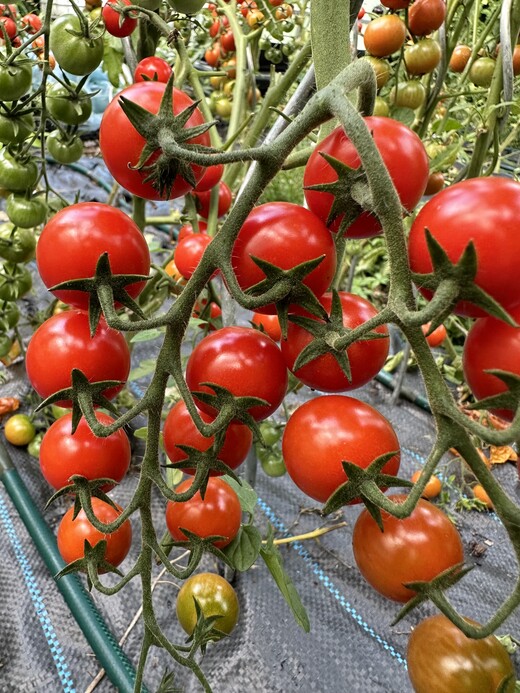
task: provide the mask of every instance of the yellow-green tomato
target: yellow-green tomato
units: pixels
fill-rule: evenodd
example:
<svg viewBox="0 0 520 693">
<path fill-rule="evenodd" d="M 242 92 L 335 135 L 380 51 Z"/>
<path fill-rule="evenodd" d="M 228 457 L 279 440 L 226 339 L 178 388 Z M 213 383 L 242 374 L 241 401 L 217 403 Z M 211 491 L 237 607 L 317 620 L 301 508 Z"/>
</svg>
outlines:
<svg viewBox="0 0 520 693">
<path fill-rule="evenodd" d="M 214 628 L 228 635 L 233 631 L 238 620 L 239 610 L 239 604 L 237 594 L 229 582 L 219 575 L 212 573 L 199 573 L 186 580 L 178 594 L 176 606 L 177 616 L 181 626 L 188 635 L 192 634 L 196 626 L 197 618 L 194 599 L 196 599 L 205 617 L 219 616 L 215 623 Z"/>
<path fill-rule="evenodd" d="M 22 414 L 17 414 L 10 417 L 5 424 L 4 431 L 5 436 L 8 442 L 16 446 L 24 446 L 29 444 L 36 435 L 36 430 L 29 416 Z"/>
</svg>

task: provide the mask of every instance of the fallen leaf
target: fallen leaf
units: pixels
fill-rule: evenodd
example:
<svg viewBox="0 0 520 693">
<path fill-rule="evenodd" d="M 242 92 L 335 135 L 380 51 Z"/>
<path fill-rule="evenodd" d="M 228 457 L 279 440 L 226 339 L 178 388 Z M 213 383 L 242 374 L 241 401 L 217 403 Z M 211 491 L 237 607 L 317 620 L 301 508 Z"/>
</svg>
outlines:
<svg viewBox="0 0 520 693">
<path fill-rule="evenodd" d="M 0 399 L 0 416 L 15 411 L 19 408 L 20 404 L 20 400 L 16 398 L 12 397 L 5 397 Z"/>
<path fill-rule="evenodd" d="M 517 461 L 518 456 L 511 446 L 507 446 L 490 446 L 490 461 L 491 465 L 502 464 L 508 461 Z"/>
</svg>

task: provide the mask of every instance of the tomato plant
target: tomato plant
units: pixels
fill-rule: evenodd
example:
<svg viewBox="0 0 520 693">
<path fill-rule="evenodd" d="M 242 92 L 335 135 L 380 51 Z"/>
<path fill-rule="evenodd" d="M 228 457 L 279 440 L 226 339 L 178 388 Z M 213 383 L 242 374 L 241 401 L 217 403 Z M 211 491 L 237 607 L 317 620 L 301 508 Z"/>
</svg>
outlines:
<svg viewBox="0 0 520 693">
<path fill-rule="evenodd" d="M 106 437 L 100 438 L 94 435 L 84 418 L 81 419 L 74 433 L 72 433 L 72 413 L 67 413 L 52 424 L 43 437 L 40 448 L 40 468 L 45 479 L 54 489 L 59 489 L 71 483 L 69 478 L 75 474 L 83 476 L 90 480 L 108 478 L 118 482 L 122 480 L 129 468 L 131 456 L 130 444 L 126 433 L 121 429 Z M 96 412 L 97 420 L 107 425 L 113 422 L 113 418 L 102 412 Z M 106 483 L 102 488 L 105 493 L 115 485 Z"/>
<path fill-rule="evenodd" d="M 28 346 L 26 354 L 26 368 L 28 377 L 32 385 L 41 397 L 45 398 L 58 391 L 71 386 L 71 371 L 75 368 L 80 369 L 90 382 L 109 380 L 123 381 L 121 385 L 108 388 L 104 392 L 104 396 L 112 398 L 121 390 L 130 370 L 130 356 L 127 344 L 122 334 L 110 328 L 101 320 L 92 338 L 90 334 L 87 314 L 77 310 L 71 310 L 53 316 L 44 322 L 34 333 Z M 61 406 L 70 406 L 70 400 L 60 400 L 57 404 Z"/>
<path fill-rule="evenodd" d="M 271 202 L 256 207 L 249 215 L 242 226 L 233 248 L 232 261 L 237 280 L 242 289 L 248 289 L 264 279 L 265 275 L 262 269 L 254 262 L 253 258 L 258 258 L 283 269 L 290 269 L 304 262 L 324 256 L 323 261 L 304 278 L 303 282 L 318 298 L 326 291 L 334 275 L 336 264 L 336 255 L 334 243 L 331 233 L 315 214 L 298 205 L 284 202 Z M 257 312 L 276 313 L 274 304 L 260 307 Z"/>
<path fill-rule="evenodd" d="M 495 300 L 508 310 L 520 303 L 520 292 L 515 291 L 517 271 L 516 253 L 520 251 L 520 240 L 514 220 L 520 212 L 520 184 L 510 179 L 495 177 L 471 179 L 454 184 L 438 193 L 426 203 L 417 216 L 411 228 L 408 243 L 408 252 L 412 271 L 422 274 L 432 272 L 431 260 L 426 243 L 426 228 L 447 253 L 451 262 L 457 262 L 469 243 L 473 242 L 477 255 L 477 267 L 475 284 L 492 296 Z M 460 301 L 455 308 L 456 313 L 473 317 L 484 316 L 483 310 L 465 301 Z M 425 297 L 431 297 L 431 292 L 421 288 L 419 283 L 419 288 Z"/>
<path fill-rule="evenodd" d="M 383 471 L 387 474 L 396 474 L 399 468 L 399 441 L 389 421 L 370 405 L 350 397 L 339 395 L 329 395 L 312 399 L 299 406 L 289 419 L 283 436 L 282 447 L 283 456 L 288 473 L 295 484 L 308 496 L 320 502 L 325 502 L 338 487 L 348 480 L 341 463 L 345 460 L 364 468 L 368 467 L 378 456 L 395 451 L 395 455 L 385 464 Z"/>
<path fill-rule="evenodd" d="M 175 404 L 169 412 L 164 423 L 163 432 L 164 447 L 167 455 L 172 462 L 179 462 L 188 457 L 187 453 L 178 446 L 188 446 L 204 452 L 214 444 L 214 436 L 204 437 L 197 429 L 182 399 Z M 243 463 L 251 446 L 252 440 L 252 433 L 245 425 L 232 422 L 227 428 L 223 444 L 217 456 L 219 460 L 223 462 L 232 469 L 235 469 Z M 214 417 L 200 410 L 201 419 L 206 423 L 212 422 Z M 193 474 L 195 470 L 186 468 L 185 473 Z"/>
<path fill-rule="evenodd" d="M 266 401 L 266 405 L 255 405 L 247 410 L 257 420 L 261 420 L 271 415 L 280 405 L 285 395 L 287 384 L 287 371 L 283 357 L 277 345 L 267 336 L 254 329 L 238 327 L 225 327 L 207 336 L 195 347 L 188 360 L 186 372 L 186 380 L 190 390 L 212 393 L 211 387 L 202 383 L 213 383 L 227 389 L 236 397 L 257 397 Z M 213 408 L 199 401 L 200 408 L 209 413 L 214 412 Z"/>
<path fill-rule="evenodd" d="M 130 521 L 126 520 L 116 531 L 110 534 L 105 534 L 96 529 L 90 522 L 82 509 L 74 520 L 72 506 L 64 515 L 58 527 L 57 538 L 58 548 L 63 559 L 67 563 L 83 558 L 85 550 L 85 541 L 93 547 L 103 540 L 107 542 L 104 558 L 110 564 L 116 566 L 120 565 L 130 550 L 132 539 L 132 531 Z M 122 508 L 115 509 L 109 504 L 93 496 L 92 505 L 95 517 L 105 523 L 113 522 L 121 514 Z M 101 568 L 99 572 L 105 572 Z"/>
<path fill-rule="evenodd" d="M 166 510 L 166 521 L 168 529 L 175 541 L 185 541 L 187 537 L 182 530 L 185 529 L 201 537 L 220 536 L 225 538 L 213 542 L 217 548 L 225 548 L 236 536 L 240 527 L 242 514 L 240 502 L 236 493 L 226 482 L 217 477 L 210 477 L 203 500 L 199 490 L 190 500 L 183 502 L 175 502 L 169 501 Z M 189 490 L 192 483 L 192 479 L 187 479 L 176 488 L 176 493 L 183 493 Z"/>
<path fill-rule="evenodd" d="M 148 179 L 149 170 L 138 170 L 133 168 L 138 162 L 145 143 L 144 139 L 133 126 L 121 108 L 120 97 L 122 96 L 154 114 L 158 112 L 166 85 L 161 82 L 147 81 L 149 82 L 137 82 L 126 88 L 112 100 L 104 112 L 100 127 L 100 145 L 103 158 L 108 169 L 115 179 L 128 191 L 143 198 L 155 200 L 164 198 Z M 172 112 L 176 115 L 193 105 L 193 101 L 183 92 L 174 87 L 172 97 Z M 190 191 L 193 186 L 178 174 L 172 184 L 170 192 L 166 194 L 167 200 L 179 197 Z M 204 118 L 196 107 L 187 122 L 186 127 L 193 127 L 203 124 Z M 189 140 L 189 144 L 201 144 L 209 147 L 210 142 L 208 132 Z M 204 172 L 204 168 L 192 163 L 191 168 L 196 181 L 200 180 Z M 159 149 L 145 162 L 145 166 L 150 166 L 160 155 Z"/>
<path fill-rule="evenodd" d="M 44 228 L 38 241 L 36 255 L 39 273 L 45 285 L 49 288 L 66 281 L 94 276 L 97 263 L 103 253 L 107 253 L 112 274 L 129 274 L 148 275 L 150 268 L 150 256 L 146 242 L 138 227 L 125 213 L 109 205 L 95 202 L 85 202 L 66 207 L 51 218 Z M 65 303 L 84 309 L 88 308 L 89 294 L 75 289 L 53 291 L 54 295 Z M 136 298 L 144 286 L 144 280 L 127 285 L 126 290 L 131 297 Z M 62 262 L 64 257 L 70 258 L 67 263 Z"/>
<path fill-rule="evenodd" d="M 366 509 L 361 512 L 354 527 L 352 540 L 355 560 L 362 575 L 380 594 L 395 601 L 406 602 L 414 596 L 415 592 L 404 586 L 408 583 L 418 581 L 429 581 L 445 570 L 463 562 L 464 556 L 462 541 L 456 528 L 450 520 L 438 507 L 421 498 L 409 517 L 401 520 L 382 511 L 383 532 L 378 526 L 376 522 Z M 393 502 L 402 503 L 407 497 L 403 495 L 390 496 Z"/>
<path fill-rule="evenodd" d="M 310 332 L 299 325 L 291 322 L 288 328 L 287 339 L 282 341 L 281 348 L 288 368 L 304 383 L 314 389 L 326 392 L 340 392 L 358 388 L 370 381 L 384 365 L 389 349 L 389 338 L 382 338 L 355 342 L 346 351 L 351 371 L 350 379 L 345 375 L 336 359 L 330 353 L 319 356 L 294 372 L 294 365 L 297 358 L 306 346 L 310 344 L 313 338 Z M 352 329 L 374 317 L 378 313 L 370 302 L 360 296 L 346 292 L 339 292 L 344 326 Z M 319 300 L 330 316 L 332 306 L 332 294 L 327 293 Z M 380 326 L 374 332 L 383 335 L 389 335 L 386 326 Z"/>
<path fill-rule="evenodd" d="M 407 658 L 408 671 L 415 693 L 472 693 L 476 691 L 501 691 L 512 693 L 515 689 L 515 672 L 507 651 L 494 635 L 479 639 L 469 638 L 441 613 L 421 621 L 413 630 L 408 643 Z"/>
<path fill-rule="evenodd" d="M 197 619 L 194 598 L 198 602 L 204 617 L 220 616 L 213 627 L 225 634 L 229 635 L 237 624 L 239 613 L 239 605 L 238 598 L 234 589 L 224 578 L 217 574 L 211 573 L 199 573 L 186 580 L 178 593 L 176 607 L 177 617 L 183 629 L 190 635 L 195 628 Z"/>
<path fill-rule="evenodd" d="M 389 172 L 403 206 L 410 212 L 414 209 L 424 192 L 429 174 L 428 159 L 422 143 L 418 136 L 406 126 L 389 118 L 372 116 L 364 119 L 371 132 L 377 147 Z M 330 155 L 353 168 L 359 168 L 361 163 L 358 153 L 342 128 L 338 127 L 332 133 L 319 143 L 310 157 L 305 169 L 304 179 L 305 197 L 310 209 L 323 221 L 327 222 L 334 199 L 332 193 L 309 189 L 313 185 L 336 181 L 338 177 L 331 165 L 321 156 L 320 152 Z M 381 225 L 375 216 L 367 212 L 362 212 L 358 218 L 348 227 L 347 236 L 351 238 L 360 238 L 372 236 L 381 232 Z M 338 230 L 343 214 L 333 221 L 332 229 Z"/>
</svg>

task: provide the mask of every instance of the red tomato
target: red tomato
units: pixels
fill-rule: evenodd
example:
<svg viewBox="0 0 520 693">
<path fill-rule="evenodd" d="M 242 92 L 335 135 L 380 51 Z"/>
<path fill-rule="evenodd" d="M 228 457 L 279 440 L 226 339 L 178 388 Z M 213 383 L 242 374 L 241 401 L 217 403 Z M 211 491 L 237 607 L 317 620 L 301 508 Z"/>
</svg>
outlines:
<svg viewBox="0 0 520 693">
<path fill-rule="evenodd" d="M 185 279 L 189 279 L 196 269 L 205 250 L 211 242 L 212 238 L 204 233 L 193 234 L 185 236 L 178 243 L 174 253 L 174 261 L 179 271 Z"/>
<path fill-rule="evenodd" d="M 252 318 L 252 323 L 262 327 L 264 332 L 275 342 L 279 342 L 282 336 L 280 323 L 277 315 L 267 315 L 255 312 Z"/>
<path fill-rule="evenodd" d="M 87 314 L 81 311 L 71 310 L 53 316 L 44 322 L 33 335 L 26 351 L 26 368 L 28 377 L 33 387 L 43 399 L 58 391 L 71 386 L 71 371 L 75 368 L 80 369 L 90 382 L 109 380 L 126 381 L 130 368 L 130 354 L 124 335 L 109 328 L 102 318 L 93 337 L 91 339 Z M 114 397 L 124 386 L 120 385 L 106 389 L 103 394 L 110 399 Z M 55 403 L 59 406 L 71 406 L 70 400 L 61 400 Z"/>
<path fill-rule="evenodd" d="M 70 477 L 75 474 L 81 475 L 90 480 L 108 478 L 120 483 L 130 466 L 131 454 L 130 443 L 124 430 L 120 429 L 109 436 L 102 438 L 96 437 L 87 424 L 86 420 L 82 418 L 74 434 L 71 433 L 72 414 L 68 413 L 55 421 L 46 432 L 41 443 L 39 460 L 42 473 L 47 482 L 57 490 L 70 483 Z M 111 424 L 114 420 L 103 412 L 96 412 L 96 419 L 106 425 Z M 101 489 L 106 492 L 113 488 L 113 484 L 106 484 Z"/>
<path fill-rule="evenodd" d="M 230 188 L 223 182 L 219 182 L 218 207 L 217 216 L 221 217 L 227 213 L 231 206 L 232 198 L 232 194 Z M 200 216 L 205 219 L 208 219 L 210 211 L 210 205 L 211 191 L 207 190 L 206 192 L 200 192 L 196 191 L 193 193 L 197 202 L 197 210 Z"/>
<path fill-rule="evenodd" d="M 406 24 L 396 15 L 388 14 L 373 19 L 367 24 L 364 35 L 364 42 L 366 50 L 372 55 L 378 57 L 386 57 L 400 50 L 404 44 L 406 37 Z"/>
<path fill-rule="evenodd" d="M 167 83 L 173 71 L 169 63 L 165 60 L 157 56 L 151 56 L 142 59 L 137 65 L 134 74 L 134 82 L 151 81 L 163 82 Z"/>
<path fill-rule="evenodd" d="M 185 541 L 187 538 L 182 529 L 186 529 L 203 538 L 211 536 L 222 536 L 226 539 L 214 541 L 214 545 L 218 548 L 224 548 L 234 539 L 240 528 L 242 511 L 239 499 L 235 491 L 226 483 L 217 477 L 210 477 L 203 500 L 199 490 L 190 500 L 183 502 L 168 502 L 166 513 L 166 521 L 168 529 L 175 541 Z M 184 493 L 191 487 L 192 479 L 187 479 L 174 490 L 178 493 Z"/>
<path fill-rule="evenodd" d="M 131 193 L 143 198 L 155 200 L 162 199 L 173 199 L 182 196 L 191 190 L 193 186 L 179 175 L 175 178 L 171 191 L 163 197 L 150 181 L 144 181 L 151 174 L 146 168 L 159 158 L 160 150 L 155 151 L 145 164 L 145 170 L 136 170 L 131 167 L 137 164 L 145 143 L 144 139 L 131 124 L 120 105 L 120 96 L 123 96 L 154 114 L 157 113 L 166 87 L 165 83 L 149 81 L 135 83 L 126 88 L 113 99 L 105 110 L 100 127 L 100 147 L 105 164 L 116 181 Z M 176 116 L 194 103 L 184 92 L 174 88 L 172 98 L 172 110 Z M 196 107 L 186 124 L 188 128 L 204 124 L 204 117 Z M 188 141 L 189 144 L 210 145 L 209 133 L 205 133 Z M 196 181 L 200 180 L 204 172 L 204 168 L 192 163 L 191 167 Z"/>
<path fill-rule="evenodd" d="M 254 208 L 245 221 L 241 228 L 233 248 L 232 262 L 238 283 L 244 291 L 266 278 L 265 274 L 253 261 L 253 256 L 267 261 L 283 269 L 290 269 L 304 262 L 324 256 L 324 258 L 312 272 L 306 276 L 303 282 L 318 298 L 326 291 L 334 275 L 336 267 L 336 253 L 333 238 L 326 226 L 310 211 L 298 205 L 285 202 L 270 202 Z M 273 303 L 257 309 L 258 312 L 275 314 L 276 309 Z"/>
<path fill-rule="evenodd" d="M 487 691 L 491 692 L 514 693 L 516 676 L 512 662 L 505 648 L 494 635 L 479 639 L 469 638 L 443 614 L 437 614 L 422 621 L 412 631 L 408 645 L 407 657 L 408 673 L 415 693 L 474 693 Z M 510 680 L 504 688 L 500 685 L 509 678 Z M 477 625 L 474 621 L 466 619 L 470 623 Z"/>
<path fill-rule="evenodd" d="M 222 177 L 224 171 L 224 167 L 221 163 L 216 165 L 207 167 L 202 177 L 193 190 L 198 193 L 209 191 L 216 185 L 217 185 Z M 219 197 L 220 199 L 221 190 L 219 187 Z M 225 185 L 230 194 L 229 187 Z"/>
<path fill-rule="evenodd" d="M 235 397 L 252 396 L 266 400 L 269 404 L 250 407 L 248 411 L 257 421 L 267 418 L 279 407 L 285 395 L 287 384 L 287 372 L 282 354 L 276 344 L 267 336 L 254 329 L 239 327 L 225 327 L 207 336 L 195 347 L 187 362 L 186 379 L 188 386 L 192 391 L 212 392 L 211 388 L 201 383 L 213 383 L 227 388 Z M 209 413 L 215 412 L 212 408 L 199 402 L 200 409 Z"/>
<path fill-rule="evenodd" d="M 132 539 L 132 531 L 130 521 L 126 520 L 119 529 L 110 534 L 105 534 L 95 529 L 86 516 L 82 509 L 74 520 L 72 506 L 63 517 L 58 528 L 57 539 L 59 552 L 67 564 L 84 557 L 84 546 L 85 540 L 93 547 L 101 541 L 106 540 L 105 560 L 115 566 L 120 565 L 130 550 Z M 92 505 L 95 516 L 101 521 L 106 523 L 113 522 L 122 512 L 121 507 L 117 510 L 107 503 L 93 496 Z"/>
<path fill-rule="evenodd" d="M 332 354 L 326 354 L 318 357 L 296 371 L 293 370 L 294 364 L 301 351 L 313 340 L 311 333 L 294 323 L 289 322 L 287 339 L 282 341 L 281 347 L 287 366 L 303 383 L 316 390 L 327 392 L 340 392 L 358 388 L 370 381 L 384 365 L 389 352 L 389 338 L 359 341 L 351 345 L 347 351 L 352 376 L 349 382 Z M 343 326 L 350 328 L 357 327 L 376 315 L 377 311 L 370 302 L 360 296 L 344 292 L 339 292 L 343 315 Z M 319 300 L 330 316 L 332 303 L 332 294 L 327 293 Z M 388 335 L 388 330 L 385 325 L 374 330 L 378 333 Z"/>
<path fill-rule="evenodd" d="M 30 13 L 23 16 L 21 20 L 21 28 L 29 33 L 35 33 L 40 30 L 42 26 L 42 22 L 40 18 L 36 14 Z"/>
<path fill-rule="evenodd" d="M 282 451 L 287 470 L 294 483 L 308 496 L 322 503 L 326 501 L 337 488 L 348 480 L 341 461 L 349 461 L 365 469 L 379 456 L 393 451 L 397 452 L 383 467 L 383 473 L 395 475 L 398 471 L 400 461 L 399 442 L 393 428 L 386 418 L 368 404 L 350 397 L 339 395 L 328 395 L 309 400 L 298 408 L 289 419 L 283 436 Z"/>
<path fill-rule="evenodd" d="M 433 32 L 440 28 L 444 21 L 446 13 L 446 5 L 445 0 L 414 0 L 413 4 L 410 6 L 408 14 L 408 27 L 411 33 L 417 36 L 424 36 Z"/>
<path fill-rule="evenodd" d="M 429 174 L 429 167 L 427 154 L 419 137 L 405 125 L 388 117 L 372 116 L 364 119 L 373 136 L 376 145 L 389 172 L 403 206 L 407 211 L 412 211 L 420 200 L 426 187 Z M 338 176 L 334 170 L 319 153 L 324 152 L 345 163 L 352 168 L 359 168 L 361 163 L 356 150 L 340 126 L 317 145 L 306 166 L 304 176 L 304 187 L 336 181 Z M 380 222 L 375 216 L 367 212 L 363 212 L 348 229 L 346 235 L 350 238 L 360 238 L 374 236 L 381 232 Z M 310 209 L 326 223 L 334 200 L 332 193 L 306 189 L 305 197 Z M 332 222 L 332 230 L 338 230 L 343 214 Z"/>
<path fill-rule="evenodd" d="M 102 10 L 103 21 L 108 32 L 112 35 L 120 38 L 129 36 L 134 31 L 137 26 L 137 18 L 127 15 L 123 15 L 114 8 L 114 4 L 117 8 L 118 3 L 122 2 L 126 5 L 134 4 L 128 0 L 107 0 L 107 1 Z"/>
<path fill-rule="evenodd" d="M 183 225 L 180 229 L 177 237 L 177 241 L 180 241 L 187 236 L 192 235 L 195 233 L 194 229 L 191 223 L 188 223 Z M 207 234 L 207 223 L 203 221 L 199 220 L 198 223 L 198 229 L 199 233 L 203 233 Z"/>
<path fill-rule="evenodd" d="M 213 301 L 210 302 L 209 307 L 207 307 L 207 300 L 203 299 L 195 304 L 192 316 L 195 318 L 200 319 L 208 323 L 211 330 L 216 329 L 215 325 L 215 321 L 222 316 L 222 311 L 219 305 Z M 199 325 L 202 329 L 205 325 Z"/>
<path fill-rule="evenodd" d="M 214 436 L 204 437 L 197 429 L 182 399 L 175 404 L 168 414 L 164 424 L 163 432 L 165 452 L 173 463 L 187 458 L 187 454 L 177 446 L 186 445 L 204 452 L 214 444 Z M 252 433 L 245 425 L 238 423 L 231 423 L 227 429 L 223 445 L 218 454 L 218 459 L 223 462 L 232 469 L 239 467 L 246 458 L 252 443 Z M 200 416 L 205 423 L 209 423 L 215 420 L 213 416 L 201 411 Z M 194 475 L 194 468 L 185 468 L 183 472 Z M 213 471 L 211 475 L 219 475 Z"/>
<path fill-rule="evenodd" d="M 221 45 L 224 50 L 228 52 L 235 51 L 236 46 L 235 45 L 235 41 L 234 36 L 232 30 L 229 30 L 222 34 L 220 39 Z"/>
<path fill-rule="evenodd" d="M 429 333 L 431 323 L 428 323 L 422 326 L 422 330 L 426 337 L 426 340 L 430 347 L 434 348 L 439 346 L 443 343 L 447 336 L 447 332 L 445 326 L 441 324 L 436 328 L 433 332 Z"/>
<path fill-rule="evenodd" d="M 150 268 L 150 257 L 147 244 L 142 233 L 132 219 L 115 207 L 97 202 L 84 202 L 66 207 L 53 216 L 44 228 L 39 238 L 36 251 L 38 270 L 44 283 L 47 288 L 72 279 L 89 278 L 94 276 L 97 262 L 103 253 L 108 252 L 112 274 L 131 274 L 148 275 Z M 54 295 L 65 303 L 84 309 L 88 309 L 89 293 L 73 290 L 55 290 Z M 127 285 L 128 292 L 134 299 L 144 287 L 145 282 L 137 282 Z"/>
<path fill-rule="evenodd" d="M 417 216 L 411 228 L 408 248 L 411 270 L 417 273 L 428 273 L 432 271 L 431 259 L 426 244 L 425 229 L 429 231 L 445 251 L 452 262 L 457 262 L 470 241 L 474 242 L 478 264 L 475 283 L 490 295 L 508 311 L 520 303 L 520 292 L 517 288 L 518 264 L 517 259 L 520 255 L 520 237 L 517 220 L 520 216 L 520 183 L 506 178 L 488 177 L 470 179 L 454 184 L 438 193 L 426 203 Z M 455 313 L 472 317 L 481 317 L 486 313 L 465 300 L 456 304 Z M 418 286 L 425 297 L 431 298 L 431 292 Z"/>
<path fill-rule="evenodd" d="M 13 39 L 17 33 L 17 27 L 15 22 L 12 18 L 8 17 L 0 17 L 0 25 L 3 25 L 3 28 L 9 39 Z M 2 29 L 0 29 L 0 37 L 3 39 L 4 34 Z"/>
<path fill-rule="evenodd" d="M 253 10 L 257 9 L 257 4 L 255 0 L 246 0 L 246 1 L 242 3 L 242 5 L 241 10 L 240 10 L 243 17 L 247 17 L 247 16 L 251 10 Z"/>
<path fill-rule="evenodd" d="M 388 8 L 396 10 L 401 9 L 405 9 L 410 5 L 411 0 L 380 0 L 381 4 L 382 5 Z"/>
<path fill-rule="evenodd" d="M 494 369 L 507 371 L 520 376 L 520 328 L 513 327 L 502 321 L 491 317 L 479 318 L 470 329 L 465 342 L 463 352 L 463 366 L 465 379 L 476 398 L 481 399 L 499 394 L 507 390 L 505 383 L 495 376 L 485 371 Z M 494 413 L 507 420 L 512 420 L 514 412 L 508 409 L 494 410 Z M 511 311 L 512 318 L 518 323 L 520 319 L 520 306 Z"/>
<path fill-rule="evenodd" d="M 449 568 L 463 562 L 464 556 L 462 541 L 456 527 L 440 509 L 424 499 L 420 499 L 409 517 L 400 520 L 383 511 L 382 516 L 384 531 L 381 531 L 375 521 L 366 509 L 361 512 L 354 527 L 352 540 L 355 561 L 361 573 L 374 589 L 384 596 L 395 601 L 406 602 L 417 594 L 403 585 L 407 583 L 417 581 L 430 581 L 440 573 Z M 401 503 L 406 499 L 405 495 L 390 496 L 394 502 Z"/>
</svg>

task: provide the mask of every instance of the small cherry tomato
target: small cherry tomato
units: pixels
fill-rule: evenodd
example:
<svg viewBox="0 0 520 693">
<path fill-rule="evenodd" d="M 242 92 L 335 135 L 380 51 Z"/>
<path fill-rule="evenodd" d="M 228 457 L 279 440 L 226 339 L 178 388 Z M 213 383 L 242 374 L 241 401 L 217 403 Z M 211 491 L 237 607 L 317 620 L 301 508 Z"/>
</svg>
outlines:
<svg viewBox="0 0 520 693">
<path fill-rule="evenodd" d="M 188 635 L 193 634 L 197 620 L 194 598 L 198 602 L 204 616 L 219 616 L 214 625 L 215 629 L 229 635 L 235 627 L 238 620 L 239 610 L 238 598 L 234 589 L 224 578 L 217 574 L 209 573 L 200 573 L 189 578 L 182 586 L 177 597 L 176 610 L 179 623 Z"/>
<path fill-rule="evenodd" d="M 428 481 L 422 493 L 422 497 L 428 499 L 432 499 L 438 497 L 442 489 L 442 483 L 440 479 L 436 476 L 432 475 Z M 411 479 L 412 483 L 416 483 L 421 475 L 421 470 L 417 470 L 412 474 Z"/>
<path fill-rule="evenodd" d="M 4 434 L 8 442 L 16 446 L 23 446 L 27 445 L 32 441 L 36 434 L 36 430 L 29 416 L 22 414 L 15 414 L 6 421 L 4 429 Z"/>
<path fill-rule="evenodd" d="M 422 328 L 423 333 L 426 337 L 426 340 L 430 347 L 434 348 L 439 346 L 443 343 L 447 336 L 447 332 L 445 326 L 441 324 L 436 329 L 429 333 L 431 323 L 426 323 Z"/>
</svg>

